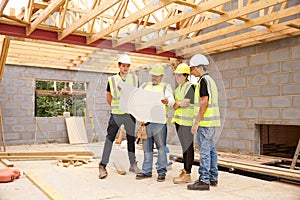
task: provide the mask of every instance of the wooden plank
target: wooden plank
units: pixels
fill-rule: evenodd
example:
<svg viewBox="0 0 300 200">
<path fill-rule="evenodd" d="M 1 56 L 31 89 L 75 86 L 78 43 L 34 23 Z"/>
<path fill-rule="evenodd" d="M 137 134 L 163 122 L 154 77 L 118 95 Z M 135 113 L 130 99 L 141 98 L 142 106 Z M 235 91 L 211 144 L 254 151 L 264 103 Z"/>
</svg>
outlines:
<svg viewBox="0 0 300 200">
<path fill-rule="evenodd" d="M 118 23 L 113 24 L 107 28 L 99 32 L 94 34 L 89 38 L 87 43 L 89 44 L 94 42 L 99 39 L 100 39 L 109 34 L 115 31 L 128 25 L 129 24 L 134 22 L 141 18 L 154 12 L 176 1 L 177 0 L 167 0 L 163 1 L 158 1 L 160 2 L 154 5 L 150 4 L 146 6 L 142 9 L 122 20 L 118 21 Z"/>
<path fill-rule="evenodd" d="M 221 0 L 219 1 L 211 1 L 205 2 L 199 5 L 194 9 L 191 11 L 186 13 L 182 13 L 178 15 L 175 15 L 171 17 L 168 17 L 160 22 L 157 23 L 149 27 L 150 28 L 140 30 L 132 34 L 117 41 L 113 46 L 114 47 L 119 46 L 126 43 L 127 42 L 132 41 L 136 39 L 156 31 L 173 24 L 189 18 L 213 8 L 222 4 L 231 1 L 229 0 Z M 156 40 L 152 40 L 148 42 L 145 42 L 147 43 L 140 45 L 142 46 L 136 49 L 141 49 L 147 47 L 152 46 L 156 44 Z M 183 35 L 180 33 L 175 33 L 172 35 L 178 37 L 178 34 Z M 160 42 L 164 41 L 162 40 L 158 38 L 159 42 Z M 165 38 L 168 36 L 165 36 L 161 38 Z"/>
<path fill-rule="evenodd" d="M 2 139 L 3 149 L 5 153 L 6 151 L 6 147 L 5 138 L 4 129 L 2 115 L 2 109 L 0 104 L 0 117 L 1 129 Z"/>
<path fill-rule="evenodd" d="M 70 118 L 65 118 L 66 122 L 67 130 L 70 144 L 77 144 L 88 143 L 88 141 L 86 131 L 84 124 L 83 117 L 68 117 Z"/>
<path fill-rule="evenodd" d="M 116 139 L 116 144 L 121 144 L 122 141 L 125 134 L 125 131 L 124 124 L 122 124 L 119 129 L 119 134 L 117 140 Z"/>
<path fill-rule="evenodd" d="M 296 5 L 298 6 L 291 7 L 284 10 L 273 13 L 267 16 L 259 17 L 261 18 L 252 19 L 240 26 L 232 26 L 217 30 L 208 33 L 192 38 L 189 40 L 185 40 L 181 42 L 179 42 L 171 48 L 180 48 L 186 45 L 187 45 L 195 43 L 200 42 L 224 35 L 232 33 L 246 29 L 260 24 L 269 22 L 276 19 L 291 16 L 299 13 L 300 11 L 300 5 Z M 182 51 L 181 55 L 188 54 L 194 51 L 194 52 L 198 50 L 203 50 L 202 46 L 201 45 L 196 47 L 187 48 Z M 217 44 L 214 45 L 218 46 Z"/>
<path fill-rule="evenodd" d="M 300 19 L 296 19 L 294 20 L 274 25 L 270 28 L 266 30 L 262 31 L 253 31 L 226 38 L 219 40 L 216 42 L 211 42 L 201 45 L 202 49 L 201 50 L 199 46 L 192 47 L 187 50 L 183 50 L 183 51 L 178 53 L 178 55 L 185 55 L 187 56 L 204 49 L 208 53 L 220 51 L 223 51 L 223 49 L 233 47 L 231 46 L 236 46 L 236 48 L 240 48 L 244 46 L 249 46 L 251 42 L 256 41 L 259 43 L 258 39 L 264 39 L 261 37 L 268 38 L 273 34 L 280 35 L 284 33 L 280 32 L 284 30 L 289 30 L 289 32 L 293 32 L 298 31 L 299 33 L 299 30 L 295 29 L 289 29 L 288 23 L 289 25 L 291 22 L 300 23 Z"/>
<path fill-rule="evenodd" d="M 283 178 L 291 180 L 300 181 L 300 174 L 293 173 L 289 171 L 283 171 L 288 169 L 281 168 L 283 169 L 281 170 L 277 170 L 276 167 L 268 166 L 262 166 L 247 164 L 239 163 L 235 163 L 231 161 L 228 161 L 220 159 L 218 161 L 218 165 L 221 166 L 228 168 L 232 168 L 246 171 L 251 172 L 267 175 Z"/>
<path fill-rule="evenodd" d="M 119 0 L 115 0 L 113 1 L 106 1 L 106 4 L 102 4 L 97 6 L 96 8 L 92 10 L 87 14 L 82 17 L 74 23 L 67 28 L 62 31 L 58 38 L 58 40 L 61 40 L 70 34 L 75 30 L 85 24 L 89 21 L 96 17 L 102 13 L 109 9 L 116 4 L 119 3 Z"/>
<path fill-rule="evenodd" d="M 58 192 L 52 187 L 46 183 L 39 177 L 37 175 L 30 171 L 26 171 L 28 172 L 24 172 L 24 173 L 28 179 L 44 193 L 49 199 L 54 200 L 68 200 L 63 195 Z"/>
<path fill-rule="evenodd" d="M 221 153 L 221 156 L 218 157 L 218 166 L 229 168 L 237 169 L 250 172 L 267 175 L 291 180 L 300 181 L 300 172 L 296 170 L 294 170 L 283 168 L 272 166 L 262 165 L 263 161 L 264 163 L 268 160 L 275 160 L 275 158 L 269 157 L 260 156 L 261 159 L 258 162 L 257 159 L 253 156 L 245 156 L 241 155 L 231 154 L 228 153 L 226 157 Z M 170 154 L 171 157 L 180 158 L 182 159 L 182 154 L 177 152 L 175 153 Z M 197 156 L 195 153 L 195 157 L 194 161 L 199 163 L 199 153 Z"/>
<path fill-rule="evenodd" d="M 5 65 L 7 57 L 10 44 L 10 36 L 5 36 L 3 40 L 1 49 L 0 58 L 0 83 L 1 81 L 3 76 L 4 70 Z"/>
<path fill-rule="evenodd" d="M 295 151 L 295 152 L 292 162 L 290 169 L 294 169 L 298 159 L 300 150 L 300 139 L 299 139 L 297 147 Z"/>
<path fill-rule="evenodd" d="M 225 22 L 248 14 L 253 12 L 257 10 L 260 10 L 279 3 L 286 1 L 287 0 L 280 0 L 279 2 L 276 0 L 272 0 L 267 2 L 269 3 L 267 5 L 266 2 L 262 1 L 257 2 L 238 9 L 227 12 L 226 15 L 221 15 L 219 19 L 214 19 L 216 20 L 210 19 L 205 21 L 201 23 L 197 23 L 190 27 L 182 29 L 166 36 L 158 39 L 159 41 L 157 42 L 162 42 L 168 40 L 176 38 L 179 35 L 184 35 L 198 30 L 202 30 L 207 28 L 212 27 Z M 164 52 L 165 51 L 168 51 L 174 49 L 181 48 L 181 47 L 186 45 L 191 44 L 198 42 L 199 41 L 194 41 L 194 38 L 200 38 L 198 37 L 194 37 L 190 40 L 185 40 L 179 43 L 172 44 L 162 48 Z M 145 44 L 141 45 L 141 49 L 149 46 L 150 45 L 156 45 L 152 43 Z M 208 33 L 204 35 L 208 35 L 211 33 Z M 218 36 L 223 35 L 222 33 Z M 223 29 L 225 30 L 227 27 Z M 238 25 L 237 28 L 239 28 Z M 232 26 L 235 27 L 237 26 Z"/>
<path fill-rule="evenodd" d="M 26 35 L 28 36 L 44 21 L 55 11 L 63 4 L 64 4 L 66 0 L 57 0 L 55 1 L 51 1 L 50 5 L 44 10 L 40 13 L 40 14 L 30 25 L 27 30 Z"/>
<path fill-rule="evenodd" d="M 9 0 L 2 0 L 0 6 L 0 17 L 2 15 L 5 8 Z"/>
<path fill-rule="evenodd" d="M 14 164 L 7 159 L 0 159 L 1 162 L 7 167 L 14 167 Z"/>
<path fill-rule="evenodd" d="M 6 157 L 9 156 L 28 156 L 26 157 L 35 156 L 43 156 L 48 157 L 46 156 L 52 157 L 63 156 L 67 156 L 71 154 L 73 154 L 77 156 L 94 156 L 94 153 L 90 151 L 69 151 L 47 152 L 38 152 L 34 151 L 36 152 L 0 152 L 0 158 Z"/>
</svg>

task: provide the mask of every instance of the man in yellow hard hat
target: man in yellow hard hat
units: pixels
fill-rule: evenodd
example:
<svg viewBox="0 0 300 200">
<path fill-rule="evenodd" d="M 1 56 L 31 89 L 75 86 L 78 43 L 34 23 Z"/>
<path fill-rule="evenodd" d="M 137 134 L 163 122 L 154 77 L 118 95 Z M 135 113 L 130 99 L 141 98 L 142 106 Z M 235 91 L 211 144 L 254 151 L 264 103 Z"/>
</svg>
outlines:
<svg viewBox="0 0 300 200">
<path fill-rule="evenodd" d="M 147 139 L 143 141 L 144 159 L 142 168 L 142 172 L 136 175 L 136 179 L 138 180 L 147 178 L 152 177 L 153 155 L 153 144 L 155 143 L 156 147 L 158 150 L 157 168 L 156 169 L 158 174 L 157 181 L 161 182 L 165 180 L 167 169 L 167 155 L 166 150 L 167 128 L 167 115 L 166 117 L 166 122 L 162 124 L 156 123 L 151 122 L 146 124 Z M 165 105 L 167 110 L 167 106 L 173 106 L 175 102 L 170 84 L 162 82 L 163 77 L 164 73 L 164 67 L 161 65 L 156 65 L 152 67 L 149 73 L 152 81 L 147 83 L 142 84 L 140 88 L 150 91 L 158 92 L 163 93 L 164 98 L 160 101 Z"/>
<path fill-rule="evenodd" d="M 194 160 L 194 146 L 193 144 L 194 136 L 191 132 L 191 128 L 193 124 L 194 106 L 194 87 L 188 79 L 190 72 L 190 68 L 186 63 L 182 63 L 177 66 L 176 71 L 174 71 L 178 85 L 178 86 L 175 90 L 175 95 L 174 93 L 175 101 L 174 108 L 175 112 L 172 121 L 175 125 L 178 137 L 182 148 L 184 169 L 182 169 L 178 177 L 173 178 L 173 183 L 176 184 L 187 183 L 191 182 L 191 171 Z"/>
<path fill-rule="evenodd" d="M 195 90 L 194 105 L 195 103 L 194 121 L 193 125 L 191 129 L 192 134 L 196 135 L 196 139 L 200 155 L 199 170 L 199 179 L 195 181 L 195 183 L 187 186 L 187 190 L 210 190 L 210 186 L 217 186 L 218 182 L 218 168 L 217 163 L 218 157 L 216 149 L 215 140 L 215 127 L 220 126 L 220 115 L 218 103 L 218 89 L 216 83 L 208 73 L 207 70 L 208 70 L 209 62 L 205 55 L 199 54 L 195 54 L 190 60 L 191 73 L 195 76 L 200 78 Z"/>
<path fill-rule="evenodd" d="M 108 123 L 107 134 L 102 155 L 102 158 L 99 164 L 99 178 L 101 179 L 106 178 L 108 174 L 106 168 L 109 161 L 110 153 L 111 155 L 112 146 L 118 131 L 121 125 L 123 124 L 126 131 L 127 147 L 130 165 L 129 172 L 139 173 L 140 169 L 138 168 L 135 153 L 135 125 L 136 121 L 134 117 L 130 114 L 126 113 L 119 109 L 120 97 L 120 89 L 118 86 L 118 82 L 121 80 L 133 86 L 138 87 L 138 79 L 136 75 L 129 73 L 131 62 L 130 57 L 126 54 L 121 54 L 118 60 L 119 73 L 108 78 L 108 82 L 106 92 L 107 99 L 107 103 L 112 107 L 111 115 Z"/>
</svg>

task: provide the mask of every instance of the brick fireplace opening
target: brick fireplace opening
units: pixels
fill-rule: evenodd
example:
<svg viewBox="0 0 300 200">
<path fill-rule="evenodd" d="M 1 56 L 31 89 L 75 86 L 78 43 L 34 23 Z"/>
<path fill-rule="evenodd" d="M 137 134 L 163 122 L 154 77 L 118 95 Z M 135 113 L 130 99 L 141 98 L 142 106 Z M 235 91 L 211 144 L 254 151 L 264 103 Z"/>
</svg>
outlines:
<svg viewBox="0 0 300 200">
<path fill-rule="evenodd" d="M 273 156 L 280 157 L 289 158 L 293 158 L 300 136 L 300 126 L 292 125 L 274 125 L 260 124 L 262 125 L 257 125 L 259 126 L 260 134 L 260 154 L 263 155 Z"/>
</svg>

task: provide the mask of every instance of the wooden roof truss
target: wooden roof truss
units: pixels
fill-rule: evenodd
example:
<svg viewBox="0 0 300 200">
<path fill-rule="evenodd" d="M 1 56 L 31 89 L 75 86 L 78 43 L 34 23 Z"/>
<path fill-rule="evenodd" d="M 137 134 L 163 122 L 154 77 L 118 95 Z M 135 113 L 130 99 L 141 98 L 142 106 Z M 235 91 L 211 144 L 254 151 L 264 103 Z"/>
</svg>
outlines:
<svg viewBox="0 0 300 200">
<path fill-rule="evenodd" d="M 62 42 L 72 36 L 81 36 L 86 39 L 80 48 L 73 57 L 67 53 L 55 61 L 61 63 L 62 68 L 72 68 L 84 63 L 93 58 L 92 54 L 96 52 L 95 47 L 103 41 L 109 41 L 112 49 L 116 52 L 125 49 L 126 45 L 134 45 L 130 52 L 141 52 L 146 49 L 154 49 L 155 55 L 162 55 L 167 52 L 172 52 L 175 57 L 188 58 L 195 53 L 211 54 L 230 50 L 265 42 L 298 35 L 300 34 L 300 1 L 294 0 L 176 0 L 58 0 L 41 1 L 35 0 L 27 0 L 22 8 L 18 11 L 10 4 L 11 0 L 2 0 L 0 7 L 0 24 L 6 24 L 25 28 L 26 32 L 24 36 L 29 38 L 37 33 L 37 29 L 57 34 L 51 41 Z M 46 44 L 27 39 L 23 41 L 19 40 L 12 40 L 11 42 L 8 60 L 17 59 L 18 49 L 32 48 L 38 46 L 40 48 L 35 56 L 42 54 Z M 68 45 L 57 45 L 61 51 Z M 44 36 L 38 35 L 43 40 L 47 40 Z M 10 34 L 0 30 L 0 34 Z M 43 59 L 50 59 L 45 55 Z M 91 64 L 91 68 L 96 67 Z"/>
</svg>

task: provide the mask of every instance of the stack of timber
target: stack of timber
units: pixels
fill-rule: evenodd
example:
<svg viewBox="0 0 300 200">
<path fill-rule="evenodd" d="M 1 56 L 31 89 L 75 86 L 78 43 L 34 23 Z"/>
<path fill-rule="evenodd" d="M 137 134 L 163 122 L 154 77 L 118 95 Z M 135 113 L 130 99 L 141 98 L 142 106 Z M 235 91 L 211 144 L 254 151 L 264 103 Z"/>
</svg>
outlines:
<svg viewBox="0 0 300 200">
<path fill-rule="evenodd" d="M 80 166 L 84 164 L 87 164 L 91 161 L 92 157 L 90 156 L 78 156 L 74 154 L 70 154 L 72 155 L 69 155 L 61 157 L 57 157 L 57 162 L 55 163 L 58 167 L 61 163 L 63 167 L 67 167 L 71 165 L 75 167 Z"/>
<path fill-rule="evenodd" d="M 270 166 L 275 163 L 278 163 L 289 160 L 287 158 L 273 157 L 269 156 L 253 155 L 249 155 L 238 153 L 218 152 L 218 166 L 220 167 L 227 168 L 233 170 L 241 170 L 246 172 L 250 172 L 258 174 L 271 176 L 279 179 L 295 181 L 296 182 L 300 182 L 300 171 L 295 169 L 291 169 L 282 167 Z M 177 146 L 169 146 L 171 154 L 170 153 L 170 158 L 178 161 L 182 160 L 181 148 Z M 195 155 L 194 162 L 199 163 L 199 154 L 196 150 Z M 296 163 L 299 165 L 299 161 Z"/>
</svg>

